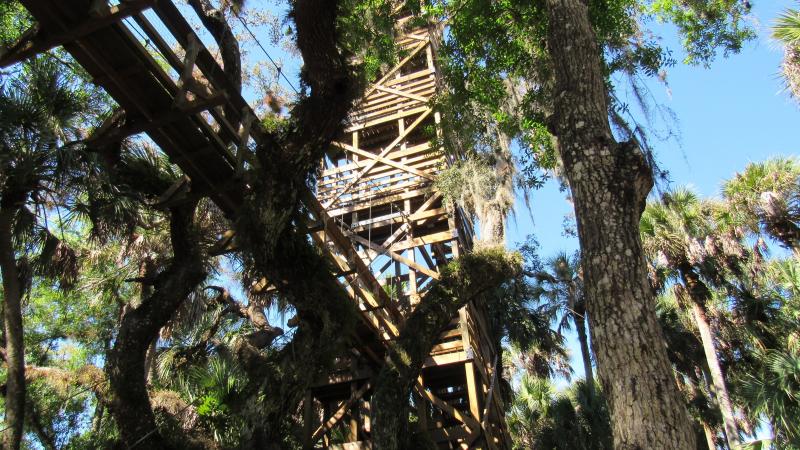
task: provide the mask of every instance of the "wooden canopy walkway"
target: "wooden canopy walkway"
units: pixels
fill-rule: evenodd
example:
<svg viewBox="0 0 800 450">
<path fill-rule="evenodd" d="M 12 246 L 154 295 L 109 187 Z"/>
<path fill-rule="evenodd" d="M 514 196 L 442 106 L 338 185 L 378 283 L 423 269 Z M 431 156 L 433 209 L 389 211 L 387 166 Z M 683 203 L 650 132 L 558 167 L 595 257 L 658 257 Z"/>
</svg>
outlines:
<svg viewBox="0 0 800 450">
<path fill-rule="evenodd" d="M 350 434 L 342 448 L 364 448 L 369 440 L 369 380 L 381 363 L 390 341 L 397 337 L 405 317 L 438 277 L 438 268 L 471 246 L 471 226 L 458 211 L 448 211 L 440 195 L 431 192 L 432 180 L 448 159 L 434 147 L 426 130 L 437 127 L 440 119 L 429 103 L 436 90 L 434 57 L 427 29 L 403 32 L 396 43 L 407 52 L 402 61 L 368 89 L 349 126 L 327 154 L 315 194 L 308 189 L 301 193 L 310 235 L 337 269 L 335 276 L 361 312 L 362 324 L 354 357 L 342 359 L 342 368 L 309 392 L 305 403 L 306 447 L 336 447 L 330 430 L 347 425 Z M 128 0 L 112 6 L 106 0 L 20 0 L 38 22 L 16 45 L 0 54 L 0 66 L 7 66 L 55 46 L 62 46 L 119 105 L 125 120 L 110 120 L 92 137 L 98 145 L 145 132 L 191 180 L 192 189 L 210 197 L 227 216 L 234 218 L 244 199 L 237 179 L 253 157 L 251 148 L 267 139 L 253 123 L 257 115 L 227 79 L 223 71 L 177 7 L 169 0 Z M 510 448 L 496 374 L 498 350 L 488 337 L 485 310 L 469 304 L 443 333 L 426 364 L 415 391 L 419 432 L 426 432 L 443 448 Z M 181 189 L 177 184 L 164 197 Z M 219 236 L 223 244 L 231 237 Z"/>
</svg>

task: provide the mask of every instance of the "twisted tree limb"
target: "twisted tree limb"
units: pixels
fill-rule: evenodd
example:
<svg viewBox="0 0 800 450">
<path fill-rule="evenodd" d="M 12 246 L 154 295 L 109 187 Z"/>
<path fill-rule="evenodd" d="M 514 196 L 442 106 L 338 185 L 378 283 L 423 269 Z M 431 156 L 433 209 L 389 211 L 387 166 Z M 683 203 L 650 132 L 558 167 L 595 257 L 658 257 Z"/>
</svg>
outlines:
<svg viewBox="0 0 800 450">
<path fill-rule="evenodd" d="M 166 270 L 156 276 L 152 293 L 139 305 L 124 312 L 114 346 L 107 354 L 106 370 L 109 380 L 111 397 L 110 408 L 118 424 L 122 441 L 128 446 L 135 445 L 153 449 L 172 448 L 158 432 L 147 389 L 145 373 L 145 358 L 148 349 L 160 330 L 169 320 L 179 306 L 187 297 L 206 278 L 206 270 L 203 263 L 204 258 L 197 243 L 197 237 L 194 231 L 194 216 L 196 201 L 171 208 L 170 234 L 174 255 Z"/>
<path fill-rule="evenodd" d="M 392 450 L 409 448 L 408 415 L 403 413 L 407 408 L 411 390 L 422 368 L 423 362 L 430 352 L 442 329 L 456 316 L 459 309 L 471 301 L 487 301 L 496 300 L 490 293 L 504 282 L 514 278 L 521 271 L 521 262 L 517 256 L 506 253 L 504 249 L 497 247 L 486 247 L 472 253 L 467 253 L 444 268 L 441 280 L 432 287 L 408 319 L 397 340 L 392 344 L 384 366 L 376 378 L 372 399 L 373 423 L 373 445 L 378 449 Z"/>
</svg>

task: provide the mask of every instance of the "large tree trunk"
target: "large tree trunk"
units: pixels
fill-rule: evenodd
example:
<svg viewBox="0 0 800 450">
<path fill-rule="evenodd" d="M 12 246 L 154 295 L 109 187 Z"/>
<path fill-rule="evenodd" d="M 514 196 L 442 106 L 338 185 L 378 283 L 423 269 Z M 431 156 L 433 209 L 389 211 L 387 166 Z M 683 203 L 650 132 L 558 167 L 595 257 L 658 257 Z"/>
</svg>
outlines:
<svg viewBox="0 0 800 450">
<path fill-rule="evenodd" d="M 256 150 L 261 165 L 252 173 L 251 189 L 234 223 L 247 265 L 254 273 L 269 280 L 294 307 L 300 324 L 291 344 L 284 347 L 279 357 L 268 361 L 252 346 L 243 346 L 236 351 L 245 358 L 244 366 L 251 378 L 267 389 L 266 400 L 252 402 L 258 409 L 249 414 L 247 444 L 255 448 L 275 448 L 287 434 L 288 413 L 296 408 L 306 389 L 330 368 L 331 364 L 350 338 L 358 316 L 354 304 L 333 276 L 331 268 L 318 249 L 308 242 L 307 231 L 301 225 L 307 218 L 301 207 L 300 191 L 307 189 L 306 183 L 343 124 L 355 98 L 362 91 L 363 81 L 355 78 L 355 73 L 338 43 L 337 14 L 342 6 L 338 2 L 329 0 L 296 0 L 290 15 L 296 24 L 297 45 L 304 59 L 303 80 L 311 94 L 301 98 L 292 111 L 291 127 L 279 142 L 266 142 Z"/>
<path fill-rule="evenodd" d="M 572 314 L 573 319 L 577 332 L 580 345 L 582 358 L 585 371 L 585 379 L 590 393 L 594 394 L 595 388 L 595 384 L 591 359 L 588 337 L 586 329 L 585 311 L 578 311 Z"/>
<path fill-rule="evenodd" d="M 423 298 L 406 322 L 399 336 L 390 349 L 384 366 L 376 378 L 372 400 L 373 422 L 373 445 L 375 449 L 394 450 L 405 447 L 409 436 L 404 432 L 408 427 L 408 403 L 412 388 L 424 363 L 441 331 L 457 313 L 459 309 L 474 299 L 479 299 L 504 281 L 513 278 L 520 269 L 519 262 L 508 256 L 503 248 L 495 247 L 466 254 L 452 263 L 454 269 L 444 269 L 442 277 Z"/>
<path fill-rule="evenodd" d="M 138 306 L 125 311 L 114 346 L 108 354 L 106 364 L 111 393 L 111 411 L 116 420 L 122 441 L 125 445 L 151 449 L 170 448 L 158 432 L 147 389 L 145 360 L 148 349 L 157 336 L 159 331 L 168 321 L 183 301 L 206 277 L 203 258 L 197 245 L 197 237 L 193 231 L 195 204 L 172 207 L 170 226 L 173 258 L 167 269 L 156 277 L 152 294 Z"/>
<path fill-rule="evenodd" d="M 546 0 L 549 25 L 547 42 L 555 77 L 554 112 L 548 125 L 558 140 L 558 147 L 573 196 L 585 274 L 585 283 L 592 340 L 598 364 L 598 374 L 609 402 L 615 449 L 671 448 L 695 449 L 695 438 L 684 403 L 674 382 L 663 335 L 655 314 L 655 300 L 647 279 L 647 269 L 639 233 L 639 222 L 647 196 L 653 184 L 651 171 L 641 150 L 635 143 L 616 143 L 608 122 L 607 93 L 600 52 L 584 0 Z"/>
<path fill-rule="evenodd" d="M 686 286 L 693 316 L 700 336 L 709 370 L 711 376 L 712 388 L 723 418 L 723 423 L 729 448 L 736 449 L 740 446 L 739 436 L 733 409 L 728 391 L 721 368 L 714 339 L 714 333 L 708 319 L 705 306 L 711 298 L 711 294 L 709 290 L 688 262 L 683 262 L 679 267 L 682 278 Z"/>
<path fill-rule="evenodd" d="M 4 433 L 4 448 L 11 450 L 19 449 L 22 440 L 25 408 L 25 385 L 23 327 L 21 308 L 23 289 L 18 270 L 12 239 L 15 213 L 18 209 L 7 199 L 3 199 L 0 208 L 0 270 L 2 270 L 2 278 L 4 294 L 4 324 L 5 330 L 7 374 L 5 405 L 5 417 L 6 429 Z"/>
</svg>

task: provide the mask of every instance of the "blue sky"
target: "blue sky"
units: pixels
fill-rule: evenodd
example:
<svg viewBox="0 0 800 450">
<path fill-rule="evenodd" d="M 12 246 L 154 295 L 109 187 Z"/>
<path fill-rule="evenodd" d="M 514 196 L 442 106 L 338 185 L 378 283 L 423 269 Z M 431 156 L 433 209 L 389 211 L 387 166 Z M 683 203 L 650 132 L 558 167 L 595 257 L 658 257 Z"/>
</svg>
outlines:
<svg viewBox="0 0 800 450">
<path fill-rule="evenodd" d="M 780 11 L 797 3 L 788 0 L 776 1 L 756 1 L 753 9 L 759 36 L 747 45 L 740 54 L 718 59 L 709 69 L 678 64 L 668 71 L 668 86 L 651 79 L 647 84 L 656 102 L 671 109 L 679 121 L 672 130 L 678 138 L 653 142 L 660 166 L 670 172 L 671 186 L 690 185 L 705 196 L 717 195 L 722 181 L 742 169 L 749 162 L 762 160 L 771 156 L 799 154 L 800 108 L 783 90 L 783 83 L 779 76 L 782 49 L 769 38 L 769 26 Z M 575 248 L 575 244 L 562 236 L 562 217 L 572 209 L 552 180 L 546 187 L 532 193 L 533 223 L 520 201 L 516 218 L 509 226 L 509 243 L 521 241 L 529 232 L 535 232 L 540 242 L 543 254 L 551 254 L 563 248 Z M 676 37 L 667 35 L 663 42 L 675 51 L 675 57 L 681 59 L 680 44 Z M 663 130 L 664 124 L 655 124 Z"/>
<path fill-rule="evenodd" d="M 667 86 L 653 79 L 646 83 L 656 102 L 671 109 L 677 117 L 677 123 L 672 130 L 678 137 L 663 141 L 653 141 L 659 164 L 670 173 L 670 186 L 688 185 L 704 196 L 718 196 L 721 183 L 751 162 L 764 160 L 774 155 L 800 155 L 800 106 L 786 94 L 779 75 L 782 50 L 770 37 L 769 28 L 780 12 L 789 7 L 796 7 L 798 3 L 788 0 L 754 0 L 753 14 L 759 38 L 748 43 L 740 54 L 718 59 L 708 68 L 686 66 L 679 63 L 668 71 Z M 508 227 L 509 244 L 523 241 L 529 233 L 534 233 L 541 246 L 541 256 L 546 257 L 562 250 L 577 249 L 577 239 L 562 236 L 562 223 L 564 216 L 572 211 L 572 207 L 558 189 L 557 183 L 550 181 L 545 187 L 531 194 L 531 215 L 519 201 L 516 217 Z M 665 26 L 664 44 L 673 49 L 676 59 L 682 60 L 681 44 L 672 30 Z M 573 335 L 569 339 L 576 377 L 583 372 L 579 349 Z M 655 123 L 657 128 L 664 129 L 664 124 Z"/>
</svg>

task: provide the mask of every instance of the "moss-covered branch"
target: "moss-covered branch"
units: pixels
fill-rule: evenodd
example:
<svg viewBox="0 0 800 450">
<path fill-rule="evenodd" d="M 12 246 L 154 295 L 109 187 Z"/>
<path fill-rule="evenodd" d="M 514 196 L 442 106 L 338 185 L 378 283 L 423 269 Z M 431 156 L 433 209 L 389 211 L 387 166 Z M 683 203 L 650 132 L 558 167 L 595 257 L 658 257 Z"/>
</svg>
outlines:
<svg viewBox="0 0 800 450">
<path fill-rule="evenodd" d="M 460 308 L 472 301 L 489 302 L 500 300 L 495 293 L 503 283 L 514 279 L 521 270 L 521 258 L 516 254 L 510 254 L 500 247 L 487 247 L 463 256 L 443 268 L 440 282 L 432 287 L 408 319 L 398 338 L 391 347 L 385 365 L 377 377 L 372 402 L 372 408 L 374 412 L 373 441 L 375 448 L 390 450 L 407 447 L 402 439 L 410 434 L 405 432 L 409 417 L 401 412 L 406 410 L 410 392 L 426 358 L 443 328 L 450 322 Z"/>
<path fill-rule="evenodd" d="M 207 276 L 194 227 L 195 202 L 172 208 L 170 226 L 173 258 L 166 269 L 155 277 L 152 294 L 146 297 L 138 306 L 129 308 L 124 312 L 114 346 L 107 355 L 106 370 L 109 378 L 111 397 L 111 410 L 118 424 L 122 441 L 129 446 L 144 439 L 139 445 L 154 449 L 170 447 L 157 431 L 155 419 L 150 403 L 145 378 L 145 357 L 148 349 L 162 327 L 166 324 L 183 301 Z"/>
</svg>

